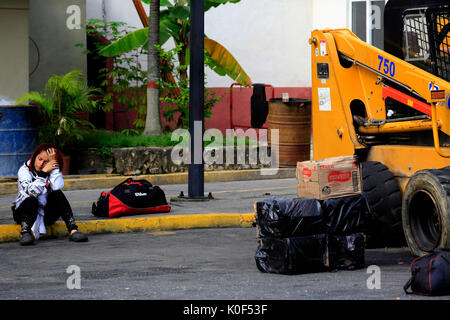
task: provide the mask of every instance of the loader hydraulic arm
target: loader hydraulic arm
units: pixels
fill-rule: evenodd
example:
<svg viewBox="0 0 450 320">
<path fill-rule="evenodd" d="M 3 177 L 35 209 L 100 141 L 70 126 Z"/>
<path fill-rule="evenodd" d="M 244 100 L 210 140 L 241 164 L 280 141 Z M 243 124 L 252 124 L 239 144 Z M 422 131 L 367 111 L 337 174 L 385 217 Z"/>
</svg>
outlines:
<svg viewBox="0 0 450 320">
<path fill-rule="evenodd" d="M 450 157 L 450 152 L 442 149 L 439 142 L 439 130 L 450 136 L 450 108 L 449 104 L 450 84 L 446 81 L 386 52 L 368 44 L 361 40 L 348 29 L 335 29 L 331 30 L 313 30 L 311 39 L 313 63 L 312 67 L 313 89 L 323 93 L 324 88 L 328 88 L 332 91 L 338 91 L 336 95 L 331 92 L 330 99 L 339 102 L 340 107 L 331 110 L 339 119 L 339 114 L 344 115 L 346 123 L 341 128 L 347 129 L 355 150 L 363 147 L 358 140 L 358 133 L 371 134 L 402 133 L 428 130 L 433 132 L 435 150 L 442 157 Z M 422 115 L 399 119 L 387 119 L 385 101 L 388 97 L 418 112 Z M 316 110 L 318 115 L 324 115 L 323 111 L 327 109 L 319 107 L 325 101 L 319 101 L 319 106 Z M 322 71 L 328 67 L 328 72 L 325 76 Z M 354 121 L 356 109 L 356 118 L 360 121 Z"/>
<path fill-rule="evenodd" d="M 430 84 L 450 94 L 450 84 L 446 81 L 427 72 L 407 62 L 362 41 L 347 29 L 342 30 L 334 30 L 329 32 L 334 39 L 339 54 L 352 61 L 356 64 L 373 72 L 381 77 L 389 80 L 409 90 L 412 96 L 417 96 L 422 98 L 431 104 Z"/>
</svg>

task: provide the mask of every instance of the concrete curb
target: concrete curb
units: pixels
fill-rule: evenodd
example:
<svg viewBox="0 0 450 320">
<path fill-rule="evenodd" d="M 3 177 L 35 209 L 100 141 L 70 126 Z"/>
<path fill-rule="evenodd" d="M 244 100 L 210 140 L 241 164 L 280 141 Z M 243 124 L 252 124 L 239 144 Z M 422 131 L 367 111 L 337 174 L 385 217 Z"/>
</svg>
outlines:
<svg viewBox="0 0 450 320">
<path fill-rule="evenodd" d="M 124 218 L 101 220 L 76 221 L 80 231 L 86 234 L 117 233 L 132 232 L 143 232 L 162 231 L 186 229 L 199 228 L 214 228 L 237 227 L 251 227 L 256 218 L 254 213 L 213 213 L 209 214 L 180 215 L 148 217 Z M 15 225 L 4 225 L 0 226 L 0 242 L 20 241 L 20 225 Z M 68 235 L 66 227 L 63 222 L 58 222 L 47 228 L 47 236 L 59 237 Z"/>
<path fill-rule="evenodd" d="M 211 182 L 242 181 L 251 180 L 274 179 L 291 178 L 295 178 L 295 168 L 287 168 L 269 169 L 243 170 L 228 170 L 210 171 L 204 172 L 204 182 Z M 135 176 L 109 175 L 96 175 L 66 176 L 64 179 L 65 183 L 64 190 L 76 190 L 99 189 L 105 189 L 112 188 L 129 177 L 135 177 Z M 180 173 L 141 175 L 136 176 L 136 178 L 149 180 L 153 185 L 183 184 L 188 182 L 188 172 L 182 172 Z M 0 194 L 10 194 L 17 193 L 17 181 L 4 181 L 0 183 Z"/>
</svg>

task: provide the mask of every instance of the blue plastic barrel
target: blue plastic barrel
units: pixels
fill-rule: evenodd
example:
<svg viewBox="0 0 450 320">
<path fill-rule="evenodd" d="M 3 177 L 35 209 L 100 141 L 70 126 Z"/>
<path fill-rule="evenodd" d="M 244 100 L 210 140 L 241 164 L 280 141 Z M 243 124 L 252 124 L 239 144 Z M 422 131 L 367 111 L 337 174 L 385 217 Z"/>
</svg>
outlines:
<svg viewBox="0 0 450 320">
<path fill-rule="evenodd" d="M 38 109 L 34 106 L 0 106 L 0 177 L 17 177 L 17 172 L 21 165 L 29 159 L 33 151 L 38 144 Z"/>
</svg>

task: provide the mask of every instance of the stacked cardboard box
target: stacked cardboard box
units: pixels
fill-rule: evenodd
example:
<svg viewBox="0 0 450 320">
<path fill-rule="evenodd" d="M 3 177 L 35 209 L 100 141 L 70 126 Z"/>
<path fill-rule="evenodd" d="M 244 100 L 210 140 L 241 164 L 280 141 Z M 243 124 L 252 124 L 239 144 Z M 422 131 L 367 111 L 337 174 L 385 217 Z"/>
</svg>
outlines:
<svg viewBox="0 0 450 320">
<path fill-rule="evenodd" d="M 296 174 L 298 185 L 298 193 L 299 197 L 308 198 L 314 198 L 320 200 L 362 194 L 362 188 L 361 165 L 354 156 L 342 156 L 340 157 L 330 158 L 319 160 L 306 161 L 297 163 Z"/>
</svg>

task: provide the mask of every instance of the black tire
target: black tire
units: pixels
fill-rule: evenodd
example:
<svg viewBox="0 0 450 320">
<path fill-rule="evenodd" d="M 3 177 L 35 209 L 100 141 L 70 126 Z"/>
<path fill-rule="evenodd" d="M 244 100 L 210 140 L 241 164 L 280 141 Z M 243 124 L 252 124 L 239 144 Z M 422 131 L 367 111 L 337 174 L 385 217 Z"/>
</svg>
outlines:
<svg viewBox="0 0 450 320">
<path fill-rule="evenodd" d="M 403 198 L 402 219 L 403 227 L 407 243 L 413 255 L 420 256 L 434 251 L 440 247 L 450 247 L 450 166 L 440 169 L 422 170 L 415 173 L 410 179 L 405 189 Z"/>
<path fill-rule="evenodd" d="M 389 247 L 400 247 L 405 245 L 406 243 L 402 229 L 402 220 L 401 215 L 402 197 L 398 182 L 388 168 L 380 162 L 372 161 L 362 162 L 363 190 L 363 195 L 366 199 L 369 206 L 370 213 L 367 225 L 367 240 L 366 247 L 370 248 Z"/>
</svg>

